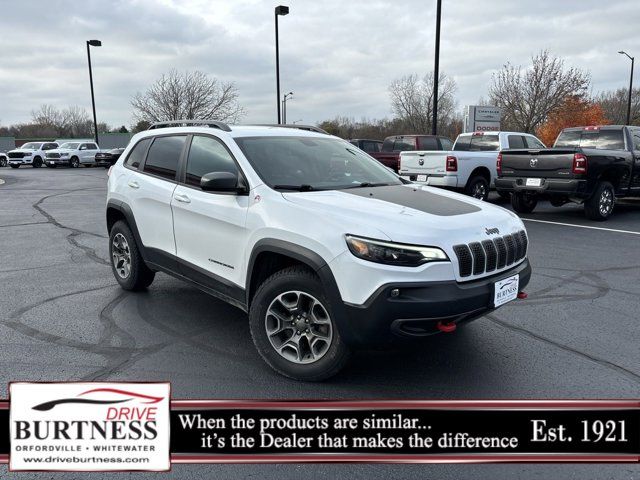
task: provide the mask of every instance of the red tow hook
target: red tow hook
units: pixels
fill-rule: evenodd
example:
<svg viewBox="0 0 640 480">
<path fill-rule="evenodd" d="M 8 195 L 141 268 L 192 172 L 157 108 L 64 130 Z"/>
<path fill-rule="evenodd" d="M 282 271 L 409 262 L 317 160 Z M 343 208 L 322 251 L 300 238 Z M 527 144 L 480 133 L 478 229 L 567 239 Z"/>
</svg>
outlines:
<svg viewBox="0 0 640 480">
<path fill-rule="evenodd" d="M 528 294 L 526 292 L 522 291 L 518 293 L 517 296 L 518 299 L 526 299 L 528 298 Z"/>
<path fill-rule="evenodd" d="M 436 326 L 439 331 L 446 333 L 451 333 L 455 331 L 457 327 L 457 326 L 454 322 L 448 323 L 444 323 L 441 321 L 439 321 Z"/>
</svg>

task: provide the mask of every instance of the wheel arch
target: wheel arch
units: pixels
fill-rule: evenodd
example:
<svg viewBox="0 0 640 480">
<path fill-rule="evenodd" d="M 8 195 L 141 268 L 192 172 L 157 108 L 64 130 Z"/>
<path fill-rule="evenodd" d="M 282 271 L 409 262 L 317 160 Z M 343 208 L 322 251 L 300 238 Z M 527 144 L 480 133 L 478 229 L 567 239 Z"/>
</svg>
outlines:
<svg viewBox="0 0 640 480">
<path fill-rule="evenodd" d="M 489 184 L 491 184 L 491 180 L 492 178 L 490 170 L 485 166 L 479 166 L 475 168 L 474 168 L 468 177 L 466 185 L 469 185 L 469 183 L 473 178 L 477 176 L 481 176 L 485 178 Z"/>
<path fill-rule="evenodd" d="M 129 205 L 121 201 L 111 199 L 108 201 L 106 211 L 106 219 L 107 233 L 110 234 L 111 229 L 117 221 L 122 220 L 126 222 L 132 231 L 140 252 L 144 260 L 147 261 L 147 255 L 139 233 L 133 213 Z"/>
</svg>

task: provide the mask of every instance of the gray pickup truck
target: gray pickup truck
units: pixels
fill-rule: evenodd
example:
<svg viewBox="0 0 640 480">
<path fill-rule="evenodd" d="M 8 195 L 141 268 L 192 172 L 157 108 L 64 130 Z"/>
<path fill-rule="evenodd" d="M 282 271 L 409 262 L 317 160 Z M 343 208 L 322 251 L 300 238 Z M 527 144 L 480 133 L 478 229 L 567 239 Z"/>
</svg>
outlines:
<svg viewBox="0 0 640 480">
<path fill-rule="evenodd" d="M 519 213 L 531 213 L 535 208 L 539 198 L 549 199 L 552 205 L 558 207 L 570 202 L 584 204 L 585 214 L 589 219 L 601 221 L 606 220 L 613 212 L 616 199 L 629 196 L 640 197 L 640 127 L 630 126 L 591 126 L 569 128 L 562 130 L 552 149 L 533 149 L 505 150 L 498 155 L 496 187 L 499 192 L 510 193 L 513 209 Z"/>
</svg>

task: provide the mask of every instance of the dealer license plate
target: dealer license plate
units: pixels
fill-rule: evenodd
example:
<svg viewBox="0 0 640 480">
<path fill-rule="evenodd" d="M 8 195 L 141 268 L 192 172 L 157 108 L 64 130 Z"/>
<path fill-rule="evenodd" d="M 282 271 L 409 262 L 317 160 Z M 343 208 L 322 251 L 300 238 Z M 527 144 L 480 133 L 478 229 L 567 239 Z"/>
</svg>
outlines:
<svg viewBox="0 0 640 480">
<path fill-rule="evenodd" d="M 494 283 L 494 307 L 498 307 L 516 299 L 519 291 L 519 274 L 514 275 Z"/>
<path fill-rule="evenodd" d="M 542 179 L 538 178 L 527 178 L 526 181 L 526 186 L 539 187 L 540 187 L 542 183 Z"/>
<path fill-rule="evenodd" d="M 427 175 L 417 175 L 417 181 L 420 182 L 426 182 L 427 180 Z"/>
</svg>

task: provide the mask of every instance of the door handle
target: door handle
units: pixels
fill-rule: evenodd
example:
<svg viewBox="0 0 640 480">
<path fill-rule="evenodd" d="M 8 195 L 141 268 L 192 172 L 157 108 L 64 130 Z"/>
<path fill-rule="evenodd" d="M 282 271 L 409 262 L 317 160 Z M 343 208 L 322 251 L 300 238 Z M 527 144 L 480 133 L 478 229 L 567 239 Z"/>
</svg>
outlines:
<svg viewBox="0 0 640 480">
<path fill-rule="evenodd" d="M 132 180 L 128 182 L 128 186 L 132 188 L 137 189 L 139 188 L 139 184 L 135 181 Z"/>
<path fill-rule="evenodd" d="M 174 195 L 174 199 L 179 202 L 183 203 L 187 203 L 187 204 L 191 202 L 190 198 L 188 196 L 181 194 L 176 194 L 178 195 Z"/>
</svg>

